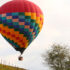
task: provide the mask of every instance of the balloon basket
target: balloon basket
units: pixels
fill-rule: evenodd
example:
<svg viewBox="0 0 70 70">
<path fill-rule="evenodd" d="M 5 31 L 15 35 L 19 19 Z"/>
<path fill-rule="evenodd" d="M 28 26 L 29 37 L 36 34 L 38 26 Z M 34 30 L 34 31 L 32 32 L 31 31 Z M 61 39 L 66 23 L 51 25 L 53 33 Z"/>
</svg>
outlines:
<svg viewBox="0 0 70 70">
<path fill-rule="evenodd" d="M 21 56 L 17 59 L 21 61 L 23 60 L 23 57 Z"/>
</svg>

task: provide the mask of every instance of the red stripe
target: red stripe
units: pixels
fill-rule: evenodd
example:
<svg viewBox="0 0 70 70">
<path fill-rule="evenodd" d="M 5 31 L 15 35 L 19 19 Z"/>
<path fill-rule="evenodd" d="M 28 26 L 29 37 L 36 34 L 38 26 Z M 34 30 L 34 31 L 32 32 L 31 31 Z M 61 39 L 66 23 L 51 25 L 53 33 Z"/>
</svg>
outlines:
<svg viewBox="0 0 70 70">
<path fill-rule="evenodd" d="M 1 7 L 0 9 L 0 15 L 1 13 Z"/>
<path fill-rule="evenodd" d="M 28 12 L 37 13 L 37 15 L 38 17 L 41 13 L 42 15 L 42 12 L 40 8 L 38 6 L 31 2 L 26 0 L 16 0 L 8 2 L 2 6 L 0 10 L 0 15 L 2 11 L 2 13 L 6 13 L 19 12 Z"/>
</svg>

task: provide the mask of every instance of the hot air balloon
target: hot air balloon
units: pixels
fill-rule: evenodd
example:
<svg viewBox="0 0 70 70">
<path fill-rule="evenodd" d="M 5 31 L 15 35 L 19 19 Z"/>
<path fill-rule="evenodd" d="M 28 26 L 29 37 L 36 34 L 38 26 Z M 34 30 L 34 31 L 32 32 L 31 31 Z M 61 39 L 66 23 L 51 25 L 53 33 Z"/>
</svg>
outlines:
<svg viewBox="0 0 70 70">
<path fill-rule="evenodd" d="M 15 47 L 15 50 L 20 51 L 21 55 L 24 51 L 30 44 L 38 35 L 42 28 L 43 24 L 43 14 L 40 8 L 35 4 L 34 3 L 27 0 L 13 0 L 11 1 L 10 1 L 6 3 L 0 7 L 0 32 L 3 37 L 11 44 L 14 49 Z M 22 58 L 20 55 L 19 60 L 22 60 Z"/>
</svg>

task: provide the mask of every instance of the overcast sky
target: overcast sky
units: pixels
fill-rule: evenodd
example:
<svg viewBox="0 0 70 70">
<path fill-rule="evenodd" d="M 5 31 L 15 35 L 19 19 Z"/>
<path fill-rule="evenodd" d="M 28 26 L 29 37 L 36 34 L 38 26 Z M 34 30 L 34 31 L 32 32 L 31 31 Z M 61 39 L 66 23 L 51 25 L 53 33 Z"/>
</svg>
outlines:
<svg viewBox="0 0 70 70">
<path fill-rule="evenodd" d="M 32 43 L 25 51 L 23 55 L 24 59 L 22 62 L 19 62 L 18 59 L 17 59 L 20 54 L 20 53 L 14 50 L 11 45 L 6 42 L 2 37 L 0 34 L 0 58 L 2 58 L 8 65 L 10 61 L 11 66 L 12 65 L 17 65 L 17 66 L 25 68 L 31 70 L 51 70 L 48 68 L 48 64 L 46 68 L 43 64 L 42 65 L 43 60 L 41 56 L 46 50 L 50 48 L 53 43 L 55 43 L 65 45 L 63 44 L 68 45 L 70 46 L 70 0 L 29 0 L 31 1 L 38 5 L 42 10 L 44 14 L 44 24 L 42 30 L 38 36 Z M 10 0 L 1 0 L 0 2 L 0 6 L 8 1 Z"/>
</svg>

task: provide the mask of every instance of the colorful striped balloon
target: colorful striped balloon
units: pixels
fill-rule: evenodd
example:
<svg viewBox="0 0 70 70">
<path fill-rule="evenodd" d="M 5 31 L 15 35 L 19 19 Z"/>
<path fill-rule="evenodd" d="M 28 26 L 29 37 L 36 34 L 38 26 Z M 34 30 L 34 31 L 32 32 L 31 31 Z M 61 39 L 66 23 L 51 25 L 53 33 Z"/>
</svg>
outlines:
<svg viewBox="0 0 70 70">
<path fill-rule="evenodd" d="M 37 36 L 41 30 L 43 25 L 43 14 L 41 10 L 38 6 L 31 2 L 27 0 L 12 0 L 14 1 L 10 1 L 5 4 L 4 5 L 0 7 L 0 32 L 5 39 L 18 51 L 22 52 L 21 53 L 22 55 L 23 52 L 28 46 Z"/>
</svg>

